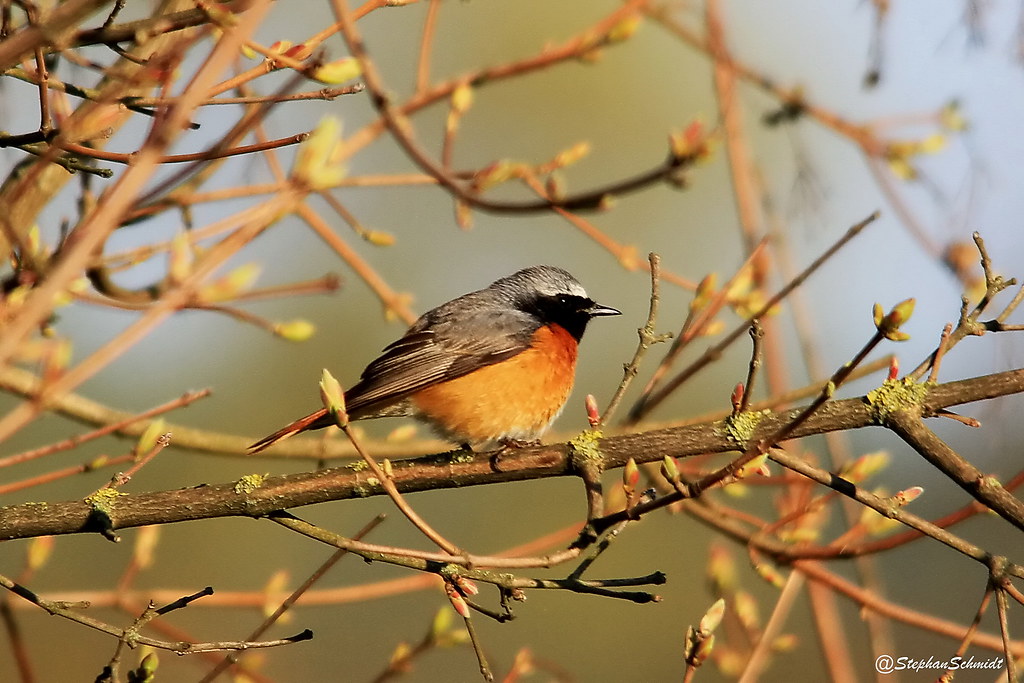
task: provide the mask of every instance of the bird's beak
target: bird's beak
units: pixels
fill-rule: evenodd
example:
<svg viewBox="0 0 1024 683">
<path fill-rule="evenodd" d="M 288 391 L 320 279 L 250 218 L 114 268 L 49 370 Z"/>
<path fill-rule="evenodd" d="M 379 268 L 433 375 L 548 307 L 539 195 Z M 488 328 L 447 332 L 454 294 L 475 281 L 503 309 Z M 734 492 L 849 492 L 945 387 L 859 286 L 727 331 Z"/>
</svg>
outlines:
<svg viewBox="0 0 1024 683">
<path fill-rule="evenodd" d="M 591 317 L 621 315 L 621 311 L 614 308 L 595 303 L 584 311 Z"/>
</svg>

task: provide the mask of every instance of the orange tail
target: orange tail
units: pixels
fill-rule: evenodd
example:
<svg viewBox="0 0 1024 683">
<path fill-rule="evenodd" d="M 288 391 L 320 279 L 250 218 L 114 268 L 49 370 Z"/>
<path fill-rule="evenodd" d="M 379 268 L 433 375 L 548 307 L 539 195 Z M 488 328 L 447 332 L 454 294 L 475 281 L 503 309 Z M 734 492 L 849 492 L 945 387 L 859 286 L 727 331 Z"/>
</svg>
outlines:
<svg viewBox="0 0 1024 683">
<path fill-rule="evenodd" d="M 290 423 L 290 424 L 250 445 L 248 449 L 251 454 L 255 454 L 288 437 L 307 430 L 324 428 L 332 424 L 325 408 L 321 409 Z"/>
</svg>

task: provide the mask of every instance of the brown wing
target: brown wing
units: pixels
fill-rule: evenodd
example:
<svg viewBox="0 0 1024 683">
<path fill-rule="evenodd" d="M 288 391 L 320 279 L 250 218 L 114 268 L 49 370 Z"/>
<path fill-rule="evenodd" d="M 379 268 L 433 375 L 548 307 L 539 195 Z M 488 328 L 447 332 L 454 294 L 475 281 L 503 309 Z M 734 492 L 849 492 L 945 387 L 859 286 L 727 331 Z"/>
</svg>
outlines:
<svg viewBox="0 0 1024 683">
<path fill-rule="evenodd" d="M 384 353 L 367 367 L 358 383 L 346 391 L 346 404 L 350 415 L 357 418 L 373 413 L 424 388 L 465 375 L 477 369 L 508 359 L 529 348 L 530 335 L 523 335 L 520 327 L 516 334 L 495 335 L 492 329 L 486 336 L 470 336 L 461 329 L 456 337 L 443 330 L 412 331 L 385 349 Z"/>
</svg>

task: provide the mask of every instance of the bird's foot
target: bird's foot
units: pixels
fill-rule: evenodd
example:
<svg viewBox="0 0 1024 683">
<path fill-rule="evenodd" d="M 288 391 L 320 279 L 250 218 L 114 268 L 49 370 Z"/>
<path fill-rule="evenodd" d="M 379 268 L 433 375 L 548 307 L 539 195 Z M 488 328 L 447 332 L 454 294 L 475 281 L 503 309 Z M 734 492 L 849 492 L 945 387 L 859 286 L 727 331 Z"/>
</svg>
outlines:
<svg viewBox="0 0 1024 683">
<path fill-rule="evenodd" d="M 502 450 L 509 450 L 540 446 L 542 442 L 538 439 L 524 440 L 507 438 L 499 440 Z"/>
<path fill-rule="evenodd" d="M 492 470 L 496 472 L 502 471 L 502 459 L 506 456 L 522 448 L 533 447 L 541 445 L 540 440 L 524 440 L 507 438 L 499 439 L 500 448 L 491 455 L 490 462 Z"/>
</svg>

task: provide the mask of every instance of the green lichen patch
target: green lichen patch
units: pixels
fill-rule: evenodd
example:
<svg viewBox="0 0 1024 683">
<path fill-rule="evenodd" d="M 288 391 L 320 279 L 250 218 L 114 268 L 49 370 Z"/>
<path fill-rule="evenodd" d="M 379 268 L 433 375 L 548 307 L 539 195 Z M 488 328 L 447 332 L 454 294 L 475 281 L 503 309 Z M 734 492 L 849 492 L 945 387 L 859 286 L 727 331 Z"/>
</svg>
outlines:
<svg viewBox="0 0 1024 683">
<path fill-rule="evenodd" d="M 353 494 L 357 497 L 362 498 L 366 498 L 375 494 L 367 487 L 360 484 L 356 484 L 352 489 Z"/>
<path fill-rule="evenodd" d="M 263 486 L 267 474 L 250 474 L 242 477 L 236 482 L 233 489 L 236 494 L 242 495 L 251 493 Z"/>
<path fill-rule="evenodd" d="M 928 383 L 916 383 L 910 376 L 902 379 L 886 379 L 882 385 L 868 393 L 865 398 L 867 402 L 871 407 L 875 417 L 880 422 L 884 422 L 892 413 L 920 404 L 926 396 L 929 387 Z"/>
<path fill-rule="evenodd" d="M 570 459 L 575 469 L 579 470 L 586 466 L 601 467 L 603 459 L 599 443 L 604 434 L 599 430 L 585 430 L 568 442 Z"/>
<path fill-rule="evenodd" d="M 726 435 L 734 442 L 738 445 L 746 445 L 753 437 L 757 427 L 760 423 L 771 411 L 767 409 L 760 411 L 743 411 L 729 416 L 723 421 Z"/>
<path fill-rule="evenodd" d="M 100 489 L 91 494 L 83 500 L 90 505 L 93 510 L 109 515 L 113 508 L 116 501 L 120 496 L 127 495 L 113 488 L 109 487 Z"/>
</svg>

